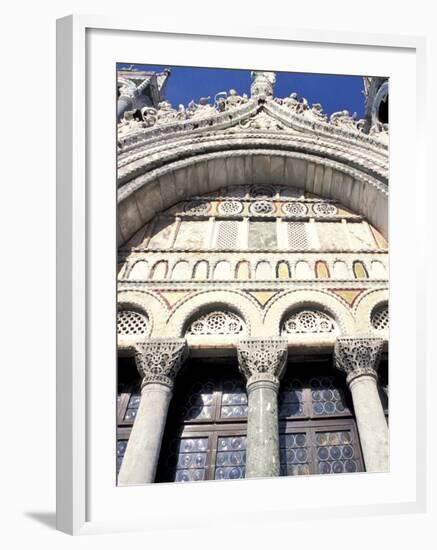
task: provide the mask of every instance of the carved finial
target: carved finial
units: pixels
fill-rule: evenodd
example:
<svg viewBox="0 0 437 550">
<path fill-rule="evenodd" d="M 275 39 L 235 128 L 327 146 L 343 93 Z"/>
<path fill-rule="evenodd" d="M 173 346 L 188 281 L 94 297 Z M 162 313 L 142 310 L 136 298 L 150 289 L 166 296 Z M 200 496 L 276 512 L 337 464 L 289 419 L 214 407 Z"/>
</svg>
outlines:
<svg viewBox="0 0 437 550">
<path fill-rule="evenodd" d="M 273 93 L 274 86 L 276 82 L 276 76 L 274 72 L 251 71 L 251 76 L 252 80 L 251 89 L 251 97 L 261 98 L 272 97 Z"/>
<path fill-rule="evenodd" d="M 361 336 L 348 337 L 346 336 L 338 337 L 335 345 L 334 354 L 335 367 L 347 374 L 347 384 L 356 378 L 363 375 L 369 375 L 377 378 L 377 371 L 383 347 L 383 339 L 381 338 L 369 335 L 363 335 Z"/>
<path fill-rule="evenodd" d="M 138 343 L 135 346 L 135 357 L 138 370 L 143 379 L 142 388 L 147 384 L 154 383 L 162 384 L 172 388 L 174 383 L 175 378 L 187 356 L 188 352 L 185 339 L 179 338 L 157 338 L 153 339 L 148 339 Z"/>
</svg>

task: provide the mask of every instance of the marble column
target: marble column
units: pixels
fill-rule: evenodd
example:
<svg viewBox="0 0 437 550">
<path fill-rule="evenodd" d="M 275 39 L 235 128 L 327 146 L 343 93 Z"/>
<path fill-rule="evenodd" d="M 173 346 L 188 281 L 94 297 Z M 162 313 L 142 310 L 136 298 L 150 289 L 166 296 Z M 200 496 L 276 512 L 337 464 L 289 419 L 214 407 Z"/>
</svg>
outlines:
<svg viewBox="0 0 437 550">
<path fill-rule="evenodd" d="M 169 339 L 152 339 L 136 344 L 135 349 L 135 357 L 138 369 L 142 377 L 141 400 L 128 443 L 118 478 L 118 486 L 136 485 L 154 482 L 169 405 L 172 395 L 174 380 L 187 355 L 186 339 Z"/>
<path fill-rule="evenodd" d="M 238 357 L 240 369 L 247 380 L 248 402 L 248 417 L 246 455 L 246 478 L 267 477 L 279 476 L 280 472 L 278 418 L 278 400 L 279 380 L 285 367 L 287 356 L 287 340 L 280 338 L 249 338 L 240 340 L 238 347 Z"/>
<path fill-rule="evenodd" d="M 377 371 L 383 346 L 383 339 L 377 337 L 364 335 L 353 337 L 339 337 L 336 342 L 334 354 L 336 367 L 347 374 L 346 380 L 351 392 L 359 435 L 364 459 L 365 467 L 367 472 L 389 472 L 389 441 L 388 428 L 377 386 Z"/>
</svg>

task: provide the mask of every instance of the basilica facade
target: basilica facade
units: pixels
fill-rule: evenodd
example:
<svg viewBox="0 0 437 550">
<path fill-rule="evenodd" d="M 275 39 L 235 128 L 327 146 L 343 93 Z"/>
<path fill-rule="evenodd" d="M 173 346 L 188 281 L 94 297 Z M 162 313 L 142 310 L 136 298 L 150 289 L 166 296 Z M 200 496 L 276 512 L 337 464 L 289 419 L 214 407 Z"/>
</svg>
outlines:
<svg viewBox="0 0 437 550">
<path fill-rule="evenodd" d="M 118 113 L 118 311 L 117 315 L 118 355 L 117 480 L 119 485 L 182 481 L 220 480 L 276 476 L 388 471 L 388 83 L 386 79 L 364 78 L 366 105 L 363 121 L 343 110 L 326 117 L 320 104 L 310 104 L 294 92 L 283 98 L 275 97 L 275 73 L 253 71 L 249 96 L 232 90 L 175 108 L 165 98 L 165 85 L 171 71 L 157 75 L 125 70 L 119 74 Z"/>
</svg>

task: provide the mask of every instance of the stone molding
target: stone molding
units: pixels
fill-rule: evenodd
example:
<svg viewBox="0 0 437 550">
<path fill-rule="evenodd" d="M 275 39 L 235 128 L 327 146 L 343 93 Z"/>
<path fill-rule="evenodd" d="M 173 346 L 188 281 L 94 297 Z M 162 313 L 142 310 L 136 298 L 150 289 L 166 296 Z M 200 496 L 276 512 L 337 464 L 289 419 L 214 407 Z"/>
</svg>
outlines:
<svg viewBox="0 0 437 550">
<path fill-rule="evenodd" d="M 147 384 L 155 383 L 164 385 L 172 389 L 173 387 L 175 378 L 181 367 L 188 355 L 188 350 L 185 339 L 179 338 L 155 338 L 136 343 L 135 348 L 135 357 L 138 370 L 142 378 L 142 390 Z"/>
<path fill-rule="evenodd" d="M 380 338 L 370 335 L 357 336 L 352 337 L 348 336 L 338 337 L 334 349 L 334 361 L 336 368 L 342 371 L 347 375 L 346 380 L 349 385 L 357 378 L 361 376 L 370 376 L 377 380 L 377 370 L 379 366 L 384 340 Z"/>
<path fill-rule="evenodd" d="M 305 288 L 298 288 L 288 289 L 279 293 L 269 302 L 265 309 L 263 322 L 265 326 L 272 327 L 275 333 L 279 334 L 282 323 L 286 318 L 294 312 L 307 307 L 311 309 L 321 310 L 329 315 L 333 318 L 342 334 L 355 332 L 355 319 L 350 309 L 342 302 L 340 298 L 329 292 L 329 289 L 307 288 L 311 286 L 307 283 Z M 331 337 L 328 333 L 325 337 Z M 306 335 L 308 338 L 312 335 Z M 324 336 L 319 334 L 318 337 Z"/>
<path fill-rule="evenodd" d="M 279 380 L 285 368 L 288 352 L 286 339 L 277 337 L 260 337 L 256 338 L 249 338 L 240 340 L 237 348 L 239 367 L 242 373 L 246 377 L 248 387 L 252 384 L 263 381 L 274 383 L 276 388 L 279 389 Z"/>
<path fill-rule="evenodd" d="M 384 304 L 387 304 L 389 299 L 389 292 L 388 288 L 378 289 L 380 288 L 373 288 L 373 289 L 359 297 L 359 298 L 355 307 L 356 311 L 356 317 L 359 321 L 357 325 L 357 330 L 363 332 L 367 332 L 370 334 L 374 333 L 375 336 L 383 337 L 385 336 L 378 333 L 375 333 L 371 323 L 371 316 L 373 311 Z M 370 280 L 372 283 L 376 280 Z"/>
<path fill-rule="evenodd" d="M 182 299 L 177 303 L 169 314 L 166 323 L 168 332 L 183 337 L 191 321 L 201 314 L 217 309 L 228 310 L 236 314 L 241 318 L 245 325 L 248 336 L 252 333 L 252 324 L 259 326 L 261 322 L 261 316 L 256 300 L 242 293 L 234 290 L 218 290 L 216 285 L 212 284 L 210 289 L 203 289 L 195 294 Z M 195 282 L 192 287 L 197 288 Z"/>
</svg>

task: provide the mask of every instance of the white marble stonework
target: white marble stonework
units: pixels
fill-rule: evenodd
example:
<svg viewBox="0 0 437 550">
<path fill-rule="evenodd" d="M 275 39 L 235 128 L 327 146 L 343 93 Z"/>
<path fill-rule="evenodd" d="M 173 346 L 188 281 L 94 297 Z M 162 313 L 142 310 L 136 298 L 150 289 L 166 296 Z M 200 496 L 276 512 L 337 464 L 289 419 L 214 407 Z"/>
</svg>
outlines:
<svg viewBox="0 0 437 550">
<path fill-rule="evenodd" d="M 179 381 L 193 361 L 229 361 L 246 385 L 248 400 L 247 420 L 238 424 L 246 436 L 245 477 L 276 477 L 281 471 L 279 400 L 284 377 L 296 367 L 322 358 L 344 383 L 352 411 L 339 416 L 339 422 L 353 422 L 363 469 L 373 472 L 389 470 L 387 421 L 381 400 L 382 380 L 377 370 L 381 354 L 386 360 L 388 332 L 388 118 L 388 82 L 384 79 L 364 78 L 366 105 L 363 121 L 344 109 L 328 116 L 319 103 L 311 104 L 291 89 L 288 97 L 275 97 L 275 73 L 253 71 L 250 95 L 231 90 L 174 107 L 166 100 L 165 85 L 172 74 L 125 70 L 119 73 L 117 194 L 118 212 L 118 350 L 121 358 L 134 357 L 142 380 L 140 400 L 118 477 L 120 486 L 154 482 L 162 460 L 168 416 L 177 395 Z M 212 462 L 197 474 L 214 480 Z M 313 414 L 310 401 L 305 401 L 303 418 Z M 205 455 L 208 461 L 218 449 L 208 448 Z M 120 432 L 125 438 L 128 428 L 125 422 Z M 307 466 L 301 472 L 318 473 Z M 206 458 L 198 455 L 199 465 Z"/>
</svg>

